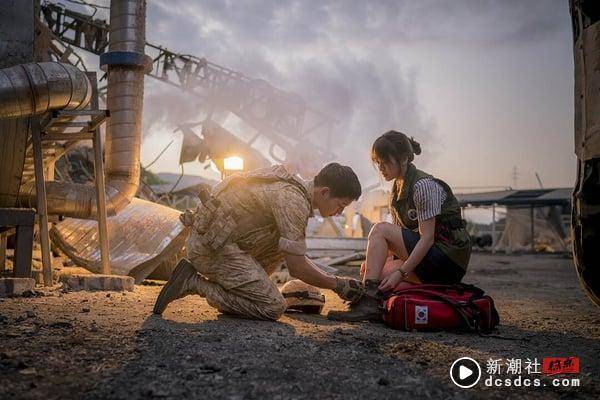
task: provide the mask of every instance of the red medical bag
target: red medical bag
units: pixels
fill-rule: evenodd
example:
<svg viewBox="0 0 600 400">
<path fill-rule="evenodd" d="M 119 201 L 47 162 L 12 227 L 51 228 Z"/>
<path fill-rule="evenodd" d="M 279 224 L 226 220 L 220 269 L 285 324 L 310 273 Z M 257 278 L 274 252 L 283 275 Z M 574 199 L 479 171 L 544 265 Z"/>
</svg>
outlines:
<svg viewBox="0 0 600 400">
<path fill-rule="evenodd" d="M 448 330 L 455 330 L 489 333 L 499 324 L 499 316 L 491 296 L 485 295 L 484 291 L 472 285 L 462 284 L 451 285 L 423 284 L 400 289 L 388 294 L 383 303 L 383 319 L 391 327 L 408 331 L 417 330 L 439 331 Z"/>
</svg>

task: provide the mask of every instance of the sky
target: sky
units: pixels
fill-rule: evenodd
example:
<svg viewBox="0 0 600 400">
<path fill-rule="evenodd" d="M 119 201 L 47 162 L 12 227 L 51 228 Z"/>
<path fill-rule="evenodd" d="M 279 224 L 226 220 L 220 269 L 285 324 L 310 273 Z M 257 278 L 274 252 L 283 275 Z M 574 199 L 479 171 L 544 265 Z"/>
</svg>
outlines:
<svg viewBox="0 0 600 400">
<path fill-rule="evenodd" d="M 178 52 L 192 54 L 255 78 L 265 79 L 276 87 L 300 94 L 309 105 L 330 115 L 337 121 L 333 134 L 338 161 L 353 166 L 364 186 L 378 182 L 378 176 L 369 159 L 369 148 L 374 139 L 389 129 L 399 130 L 419 141 L 424 152 L 415 158 L 416 166 L 445 180 L 459 192 L 472 188 L 515 186 L 514 168 L 517 188 L 538 188 L 537 171 L 544 187 L 567 187 L 573 185 L 576 167 L 573 145 L 573 68 L 570 19 L 567 0 L 446 0 L 341 1 L 281 0 L 249 1 L 149 0 L 147 11 L 147 40 Z M 173 144 L 151 168 L 156 172 L 177 172 L 182 134 L 173 131 L 178 123 L 197 119 L 202 104 L 157 81 L 146 77 L 142 164 L 147 164 L 173 139 Z M 207 174 L 200 164 L 190 163 L 185 166 L 187 173 Z"/>
</svg>

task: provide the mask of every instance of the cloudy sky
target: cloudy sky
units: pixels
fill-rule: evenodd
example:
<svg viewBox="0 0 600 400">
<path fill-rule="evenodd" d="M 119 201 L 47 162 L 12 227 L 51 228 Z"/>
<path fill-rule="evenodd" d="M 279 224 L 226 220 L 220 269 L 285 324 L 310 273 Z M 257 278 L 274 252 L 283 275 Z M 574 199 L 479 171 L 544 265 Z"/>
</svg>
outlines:
<svg viewBox="0 0 600 400">
<path fill-rule="evenodd" d="M 487 0 L 299 1 L 150 0 L 148 4 L 147 39 L 175 51 L 204 57 L 215 63 L 270 82 L 277 87 L 298 93 L 312 106 L 328 113 L 338 121 L 334 129 L 336 148 L 339 160 L 354 167 L 365 185 L 377 182 L 377 175 L 369 162 L 368 149 L 373 140 L 386 130 L 396 129 L 415 137 L 422 145 L 423 153 L 415 159 L 416 165 L 458 187 L 513 185 L 513 167 L 517 168 L 517 188 L 537 187 L 536 171 L 546 187 L 571 186 L 574 180 L 575 160 L 573 153 L 573 73 L 570 24 L 567 0 Z M 144 121 L 146 133 L 143 145 L 143 163 L 148 163 L 173 137 L 176 141 L 153 167 L 154 171 L 177 171 L 181 135 L 172 131 L 179 120 L 196 118 L 199 105 L 163 84 L 147 78 Z M 200 165 L 186 164 L 186 172 L 201 173 Z"/>
</svg>

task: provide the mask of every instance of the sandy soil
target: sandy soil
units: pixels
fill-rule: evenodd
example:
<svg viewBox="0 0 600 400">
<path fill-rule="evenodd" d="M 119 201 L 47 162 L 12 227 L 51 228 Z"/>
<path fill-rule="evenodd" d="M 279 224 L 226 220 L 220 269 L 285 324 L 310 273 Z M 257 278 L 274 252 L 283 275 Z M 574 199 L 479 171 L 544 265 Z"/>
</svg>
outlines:
<svg viewBox="0 0 600 400">
<path fill-rule="evenodd" d="M 381 324 L 363 323 L 350 324 L 329 322 L 324 316 L 287 315 L 276 323 L 245 320 L 221 316 L 200 297 L 188 297 L 172 304 L 161 319 L 150 314 L 160 286 L 139 285 L 129 293 L 63 293 L 59 290 L 47 290 L 35 297 L 0 300 L 0 399 L 70 399 L 211 398 L 252 399 L 452 398 L 461 399 L 518 397 L 523 398 L 600 398 L 600 310 L 591 305 L 580 291 L 571 260 L 560 256 L 496 256 L 475 254 L 466 281 L 480 286 L 495 298 L 501 317 L 501 325 L 496 333 L 503 338 L 451 333 L 411 333 L 392 330 Z M 487 377 L 485 365 L 488 358 L 541 358 L 550 356 L 578 356 L 581 360 L 580 388 L 553 388 L 548 377 L 541 380 L 548 386 L 533 388 L 487 388 L 482 381 Z M 483 367 L 483 379 L 473 389 L 461 389 L 453 385 L 447 373 L 452 362 L 462 356 L 474 357 Z M 327 303 L 325 311 L 345 307 L 332 292 L 326 292 Z"/>
</svg>

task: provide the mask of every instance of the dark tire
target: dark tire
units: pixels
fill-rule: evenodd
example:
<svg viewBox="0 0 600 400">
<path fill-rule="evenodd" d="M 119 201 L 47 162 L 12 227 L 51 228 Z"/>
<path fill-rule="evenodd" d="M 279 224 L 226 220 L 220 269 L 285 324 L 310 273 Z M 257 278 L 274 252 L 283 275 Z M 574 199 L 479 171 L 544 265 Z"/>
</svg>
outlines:
<svg viewBox="0 0 600 400">
<path fill-rule="evenodd" d="M 600 306 L 600 158 L 596 158 L 586 161 L 579 161 L 577 180 L 573 195 L 572 222 L 573 251 L 575 267 L 582 287 L 588 296 L 596 305 Z"/>
</svg>

